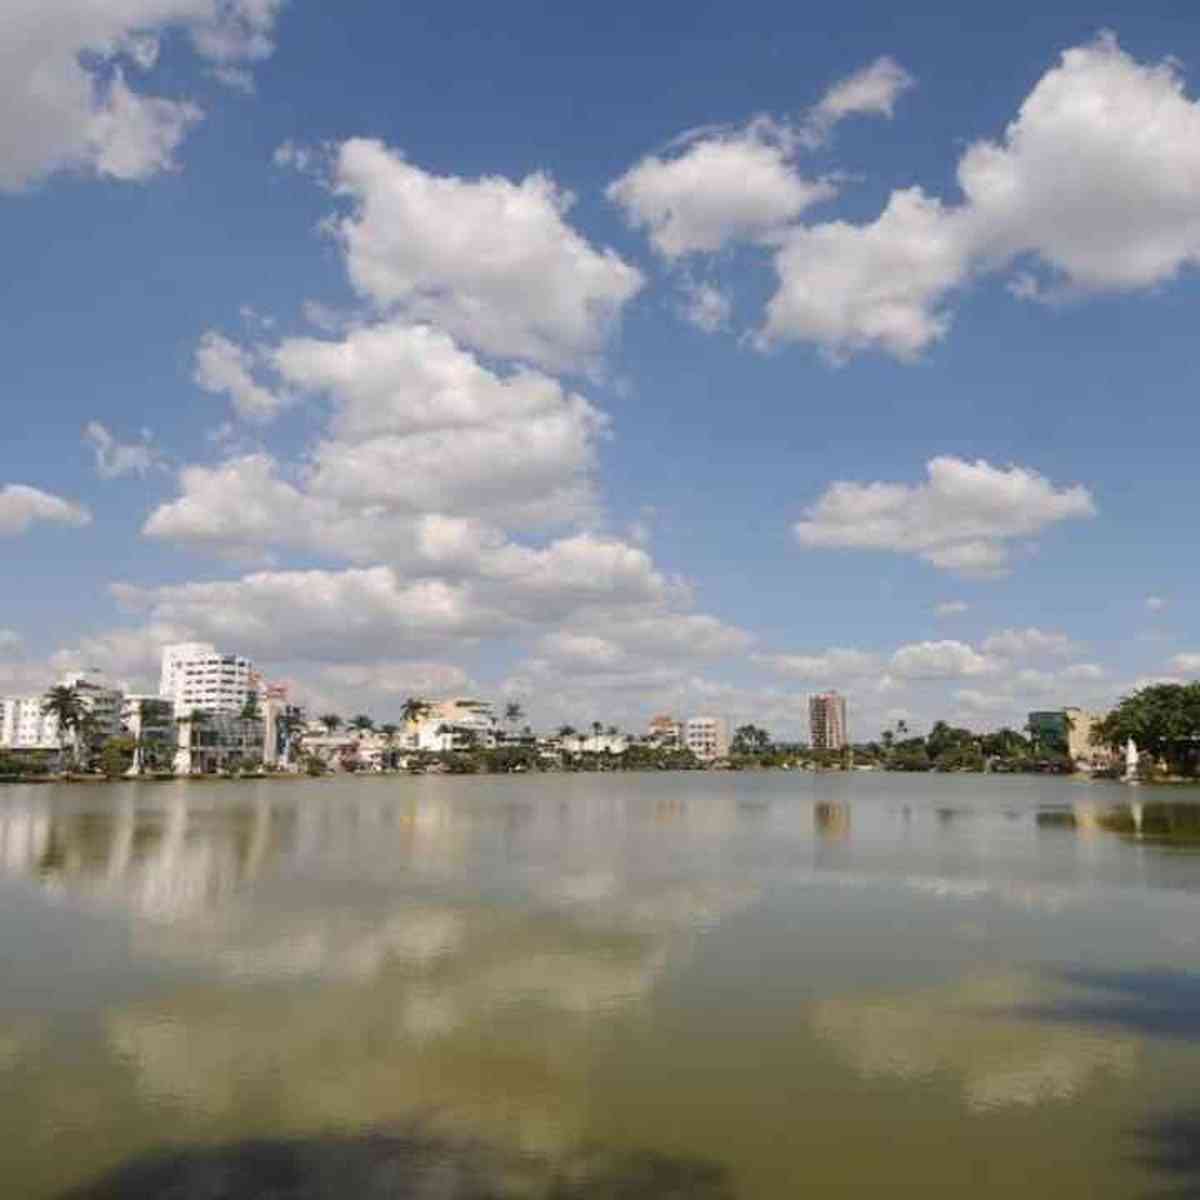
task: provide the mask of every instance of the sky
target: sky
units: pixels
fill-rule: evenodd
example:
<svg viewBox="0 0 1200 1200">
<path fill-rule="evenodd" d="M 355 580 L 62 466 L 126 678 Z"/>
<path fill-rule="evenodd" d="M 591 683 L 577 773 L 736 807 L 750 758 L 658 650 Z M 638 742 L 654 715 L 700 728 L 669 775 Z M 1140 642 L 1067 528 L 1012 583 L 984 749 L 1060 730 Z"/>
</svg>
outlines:
<svg viewBox="0 0 1200 1200">
<path fill-rule="evenodd" d="M 1022 724 L 1031 708 L 1108 705 L 1144 683 L 1200 674 L 1195 543 L 1200 223 L 1200 17 L 1189 2 L 1014 4 L 946 19 L 945 4 L 850 1 L 831 9 L 767 2 L 633 6 L 321 3 L 316 0 L 6 0 L 0 20 L 0 372 L 7 418 L 0 448 L 0 543 L 6 584 L 0 623 L 0 693 L 38 693 L 69 669 L 98 668 L 133 689 L 154 690 L 161 645 L 196 638 L 248 656 L 312 708 L 394 719 L 406 696 L 472 695 L 520 703 L 534 723 L 640 727 L 655 712 L 722 715 L 791 738 L 806 734 L 808 694 L 835 687 L 848 696 L 852 737 L 943 718 L 978 729 Z"/>
</svg>

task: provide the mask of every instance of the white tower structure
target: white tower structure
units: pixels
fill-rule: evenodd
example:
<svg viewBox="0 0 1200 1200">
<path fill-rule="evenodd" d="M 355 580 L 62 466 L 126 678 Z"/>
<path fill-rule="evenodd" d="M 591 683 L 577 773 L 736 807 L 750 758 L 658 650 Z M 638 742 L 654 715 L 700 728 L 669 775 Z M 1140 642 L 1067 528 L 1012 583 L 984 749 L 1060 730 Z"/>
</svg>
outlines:
<svg viewBox="0 0 1200 1200">
<path fill-rule="evenodd" d="M 176 717 L 186 715 L 197 709 L 218 713 L 239 713 L 257 686 L 252 663 L 244 657 L 220 653 L 211 643 L 179 643 L 163 647 L 159 695 L 174 702 Z"/>
</svg>

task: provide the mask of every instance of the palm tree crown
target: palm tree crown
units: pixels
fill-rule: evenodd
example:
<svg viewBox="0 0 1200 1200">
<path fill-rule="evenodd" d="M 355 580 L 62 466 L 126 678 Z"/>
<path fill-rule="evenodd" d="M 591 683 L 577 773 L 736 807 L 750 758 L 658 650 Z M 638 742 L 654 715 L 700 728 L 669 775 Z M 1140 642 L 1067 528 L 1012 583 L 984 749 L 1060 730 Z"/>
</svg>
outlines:
<svg viewBox="0 0 1200 1200">
<path fill-rule="evenodd" d="M 415 697 L 410 697 L 404 703 L 401 709 L 401 717 L 406 722 L 416 722 L 426 715 L 432 707 L 431 702 Z"/>
</svg>

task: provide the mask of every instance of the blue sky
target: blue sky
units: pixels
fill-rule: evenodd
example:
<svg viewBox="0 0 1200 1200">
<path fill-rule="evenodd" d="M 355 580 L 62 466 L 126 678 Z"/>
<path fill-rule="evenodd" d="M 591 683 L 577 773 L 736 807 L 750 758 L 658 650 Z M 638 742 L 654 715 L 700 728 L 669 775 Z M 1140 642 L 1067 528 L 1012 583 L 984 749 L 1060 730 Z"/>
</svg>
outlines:
<svg viewBox="0 0 1200 1200">
<path fill-rule="evenodd" d="M 521 701 L 538 721 L 641 723 L 652 711 L 717 712 L 798 734 L 808 692 L 833 685 L 849 693 L 856 737 L 944 715 L 980 728 L 1021 720 L 1030 706 L 1108 703 L 1144 679 L 1188 676 L 1200 667 L 1195 611 L 1196 269 L 1200 252 L 1200 23 L 1185 4 L 1013 6 L 951 26 L 942 5 L 845 4 L 830 12 L 764 3 L 582 12 L 551 5 L 322 5 L 310 0 L 15 0 L 0 17 L 0 341 L 9 419 L 0 455 L 0 531 L 10 583 L 0 624 L 0 689 L 38 691 L 65 667 L 91 664 L 146 687 L 163 640 L 196 636 L 251 655 L 313 704 L 392 715 L 406 694 L 472 691 Z"/>
</svg>

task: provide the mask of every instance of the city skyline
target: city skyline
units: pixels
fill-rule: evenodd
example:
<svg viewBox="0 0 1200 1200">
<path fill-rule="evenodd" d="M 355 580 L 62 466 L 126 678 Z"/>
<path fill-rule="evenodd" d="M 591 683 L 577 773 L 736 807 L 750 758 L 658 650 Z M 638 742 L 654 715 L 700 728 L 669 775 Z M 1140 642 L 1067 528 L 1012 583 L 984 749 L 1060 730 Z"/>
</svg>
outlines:
<svg viewBox="0 0 1200 1200">
<path fill-rule="evenodd" d="M 836 690 L 850 703 L 854 739 L 939 718 L 986 730 L 1065 705 L 1102 711 L 1143 682 L 1200 673 L 1194 534 L 1193 316 L 1200 293 L 1200 25 L 1175 18 L 1171 5 L 1018 7 L 999 28 L 945 29 L 940 6 L 916 5 L 901 23 L 879 2 L 823 19 L 759 1 L 737 14 L 667 3 L 653 19 L 470 6 L 472 14 L 339 13 L 303 0 L 132 2 L 76 22 L 68 0 L 17 0 L 0 23 L 0 195 L 9 270 L 3 305 L 11 435 L 0 458 L 0 543 L 14 580 L 0 624 L 0 695 L 31 695 L 65 673 L 94 665 L 138 692 L 154 693 L 164 643 L 207 642 L 252 660 L 310 708 L 392 713 L 408 695 L 487 695 L 520 702 L 538 727 L 596 719 L 642 730 L 653 713 L 717 713 L 788 739 L 808 733 L 810 696 Z"/>
</svg>

